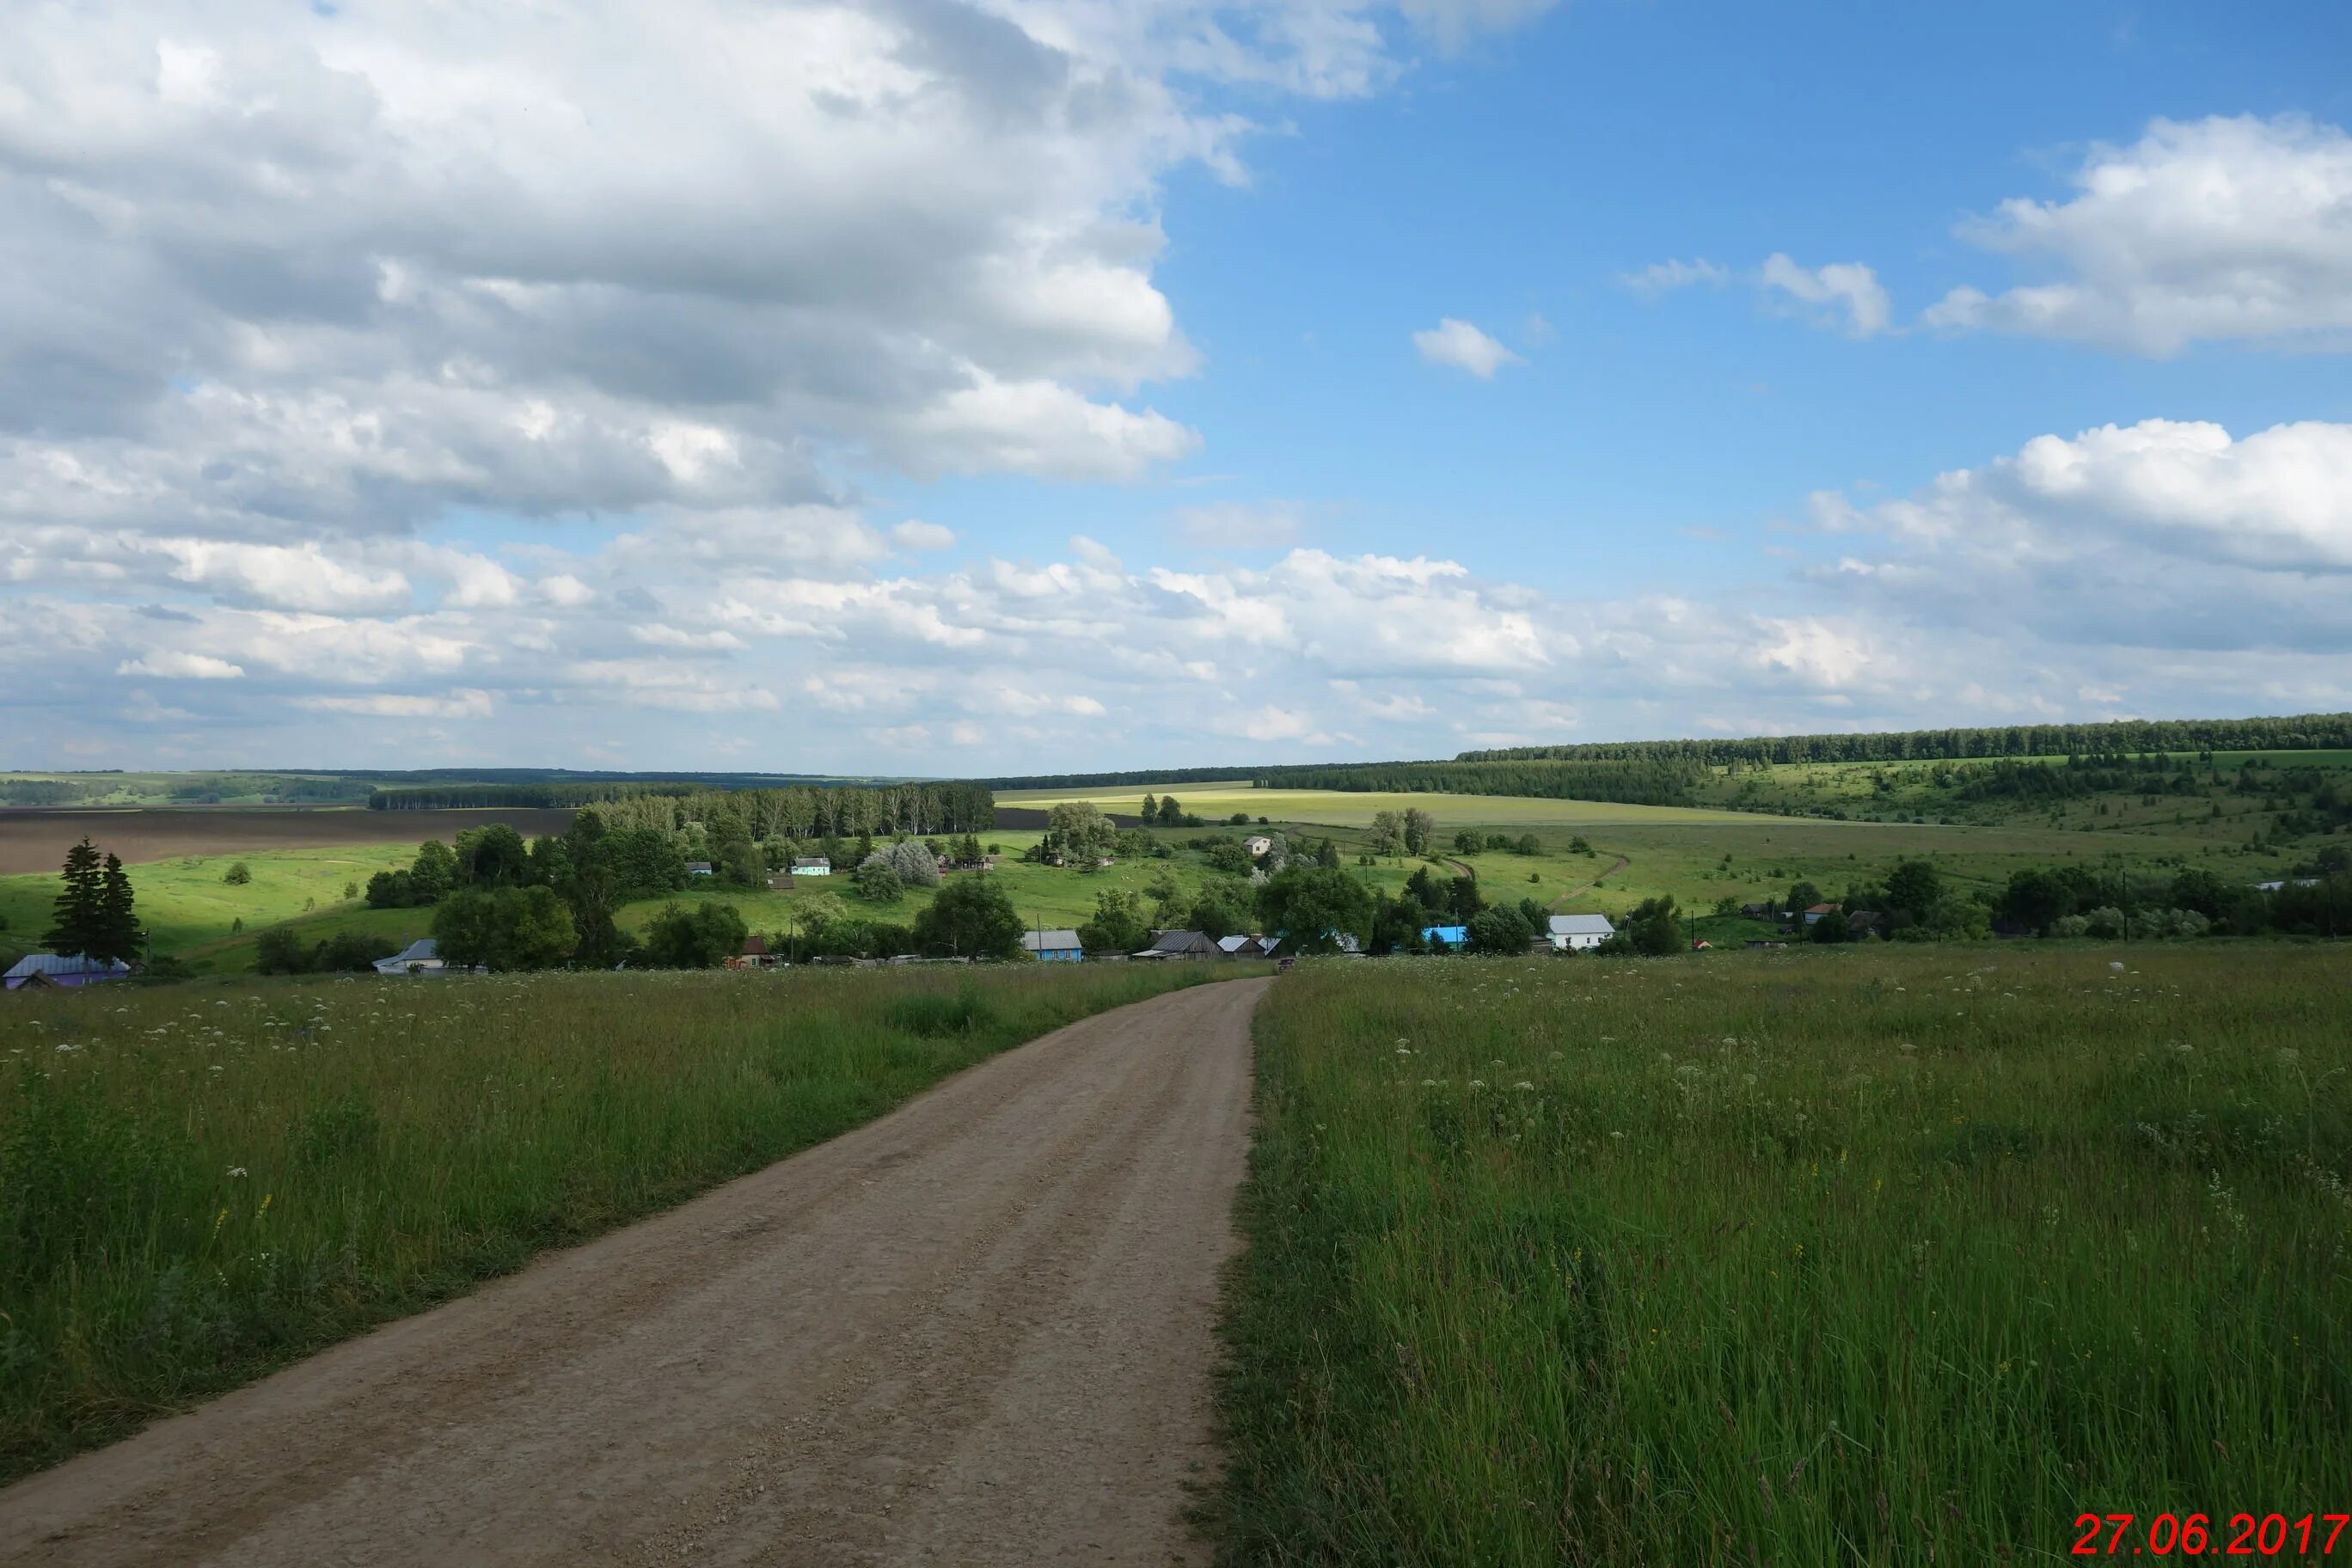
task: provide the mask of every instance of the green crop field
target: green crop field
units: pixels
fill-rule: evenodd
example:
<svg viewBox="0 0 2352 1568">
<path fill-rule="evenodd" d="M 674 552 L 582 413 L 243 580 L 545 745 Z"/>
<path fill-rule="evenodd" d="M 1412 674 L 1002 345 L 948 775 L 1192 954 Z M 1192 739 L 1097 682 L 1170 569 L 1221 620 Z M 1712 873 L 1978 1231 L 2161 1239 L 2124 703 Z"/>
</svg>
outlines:
<svg viewBox="0 0 2352 1568">
<path fill-rule="evenodd" d="M 0 1477 L 55 1460 L 391 1316 L 411 1311 L 518 1266 L 536 1250 L 584 1238 L 848 1129 L 984 1056 L 1092 1013 L 1190 984 L 1261 971 L 1225 965 L 1020 966 L 685 974 L 587 974 L 322 984 L 250 980 L 10 995 L 0 1022 Z"/>
<path fill-rule="evenodd" d="M 2340 948 L 2239 942 L 2202 947 L 1854 950 L 1671 960 L 1315 962 L 1283 980 L 1259 1013 L 1258 1143 L 1243 1209 L 1247 1251 L 1232 1287 L 1223 1415 L 1234 1464 L 1220 1510 L 1228 1561 L 1528 1563 L 2004 1562 L 2064 1557 L 2081 1512 L 2210 1513 L 2219 1552 L 2229 1514 L 2344 1510 L 2352 1455 L 2352 996 Z"/>
<path fill-rule="evenodd" d="M 1133 816 L 1146 793 L 1177 795 L 1184 811 L 1216 824 L 1239 812 L 1273 822 L 1334 826 L 1367 826 L 1376 812 L 1424 807 L 1449 822 L 1507 826 L 1555 826 L 1701 824 L 1745 820 L 1739 814 L 1718 810 L 1509 796 L 1275 788 L 1210 784 L 1154 790 L 1142 786 L 1055 791 L 998 792 L 999 805 L 1042 810 L 1062 801 L 1088 800 L 1108 813 Z"/>
</svg>

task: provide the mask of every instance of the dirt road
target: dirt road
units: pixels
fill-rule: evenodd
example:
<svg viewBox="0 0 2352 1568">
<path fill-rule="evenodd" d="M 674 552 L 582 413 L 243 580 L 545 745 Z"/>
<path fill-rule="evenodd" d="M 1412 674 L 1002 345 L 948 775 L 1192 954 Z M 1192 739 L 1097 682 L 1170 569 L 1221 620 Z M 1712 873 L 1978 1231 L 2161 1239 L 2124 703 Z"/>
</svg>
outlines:
<svg viewBox="0 0 2352 1568">
<path fill-rule="evenodd" d="M 1202 1555 L 1180 1518 L 1190 1483 L 1215 1476 L 1207 1427 L 1217 1270 L 1234 1245 L 1229 1209 L 1244 1165 L 1251 1010 L 1268 981 L 1203 985 L 1094 1018 L 990 1060 L 874 1124 L 446 1306 L 331 1351 L 129 1440 L 0 1491 L 0 1562 L 15 1564 L 377 1564 L 1184 1563 Z"/>
</svg>

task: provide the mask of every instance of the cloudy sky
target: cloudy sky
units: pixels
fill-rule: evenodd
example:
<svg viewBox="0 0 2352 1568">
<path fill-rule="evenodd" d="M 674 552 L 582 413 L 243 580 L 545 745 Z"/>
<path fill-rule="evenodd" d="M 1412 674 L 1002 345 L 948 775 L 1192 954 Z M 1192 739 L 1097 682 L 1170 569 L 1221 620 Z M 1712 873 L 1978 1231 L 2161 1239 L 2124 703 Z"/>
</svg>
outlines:
<svg viewBox="0 0 2352 1568">
<path fill-rule="evenodd" d="M 878 0 L 875 4 L 0 1 L 0 766 L 563 765 L 930 773 L 1424 755 L 1518 742 L 2352 708 L 2352 7 L 2105 2 L 1928 7 L 1668 0 Z"/>
</svg>

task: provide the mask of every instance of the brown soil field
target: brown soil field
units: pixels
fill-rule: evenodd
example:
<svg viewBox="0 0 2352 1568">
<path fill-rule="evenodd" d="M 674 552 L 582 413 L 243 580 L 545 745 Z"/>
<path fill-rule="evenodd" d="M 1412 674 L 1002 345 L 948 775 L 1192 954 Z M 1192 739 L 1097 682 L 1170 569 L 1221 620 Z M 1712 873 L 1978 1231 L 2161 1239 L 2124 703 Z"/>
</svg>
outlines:
<svg viewBox="0 0 2352 1568">
<path fill-rule="evenodd" d="M 411 811 L 263 806 L 247 807 L 0 808 L 0 875 L 56 871 L 68 847 L 86 836 L 131 864 L 195 855 L 211 855 L 452 838 L 462 828 L 505 822 L 527 837 L 563 832 L 574 816 L 571 810 L 520 809 Z"/>
</svg>

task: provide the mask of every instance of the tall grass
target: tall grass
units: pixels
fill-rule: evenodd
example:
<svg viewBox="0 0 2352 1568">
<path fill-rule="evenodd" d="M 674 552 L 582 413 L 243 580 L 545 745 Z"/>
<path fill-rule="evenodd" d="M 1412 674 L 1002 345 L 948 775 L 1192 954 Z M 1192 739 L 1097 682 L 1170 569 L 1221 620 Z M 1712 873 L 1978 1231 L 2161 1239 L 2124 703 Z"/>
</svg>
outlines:
<svg viewBox="0 0 2352 1568">
<path fill-rule="evenodd" d="M 2078 1513 L 2344 1511 L 2352 1501 L 2352 959 L 2343 950 L 2243 944 L 2190 951 L 1855 950 L 1662 962 L 1433 960 L 1307 966 L 1274 989 L 1259 1016 L 1259 1140 L 1243 1208 L 1248 1249 L 1232 1284 L 1223 1407 L 1234 1461 L 1222 1505 L 1228 1560 L 1284 1563 L 1980 1563 L 2066 1556 Z"/>
<path fill-rule="evenodd" d="M 389 1317 L 418 1309 L 518 1266 L 540 1249 L 584 1238 L 864 1122 L 960 1068 L 1086 1015 L 1234 971 L 1199 964 L 943 970 L 562 975 L 435 981 L 251 982 L 9 995 L 0 1005 L 0 1476 L 47 1463 Z"/>
</svg>

